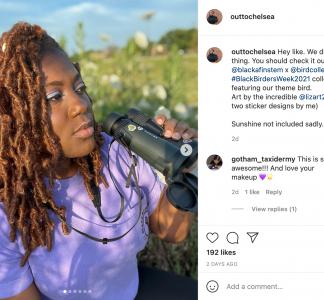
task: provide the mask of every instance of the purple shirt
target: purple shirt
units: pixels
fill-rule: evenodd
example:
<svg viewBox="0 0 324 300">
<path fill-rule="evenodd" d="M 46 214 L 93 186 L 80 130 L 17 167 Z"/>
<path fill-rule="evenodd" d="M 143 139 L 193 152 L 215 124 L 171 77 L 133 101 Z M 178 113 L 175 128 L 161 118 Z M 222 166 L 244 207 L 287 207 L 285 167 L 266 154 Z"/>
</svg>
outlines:
<svg viewBox="0 0 324 300">
<path fill-rule="evenodd" d="M 92 299 L 113 300 L 133 299 L 136 295 L 138 287 L 137 253 L 145 247 L 148 237 L 148 217 L 156 207 L 163 189 L 163 185 L 151 168 L 146 162 L 139 158 L 136 170 L 142 195 L 142 210 L 139 221 L 133 229 L 123 238 L 105 245 L 87 238 L 73 231 L 67 236 L 63 235 L 59 220 L 53 212 L 49 211 L 50 217 L 55 223 L 53 248 L 50 252 L 44 247 L 35 248 L 24 268 L 19 266 L 19 262 L 24 252 L 20 237 L 13 244 L 9 240 L 9 224 L 0 202 L 0 297 L 10 297 L 18 294 L 27 288 L 33 280 L 42 294 L 42 299 Z M 115 181 L 121 193 L 125 195 L 125 209 L 120 219 L 115 223 L 107 223 L 101 220 L 86 191 L 82 176 L 78 173 L 74 176 L 66 179 L 56 180 L 53 194 L 56 204 L 65 206 L 67 210 L 67 223 L 84 232 L 99 238 L 112 238 L 122 235 L 135 224 L 139 214 L 139 201 L 133 178 L 131 187 L 125 188 L 126 180 L 131 162 L 128 152 L 116 142 L 113 143 L 109 153 L 110 175 L 107 167 L 108 153 L 108 146 L 112 138 L 104 133 L 105 142 L 101 149 L 104 166 L 103 172 L 109 184 L 109 189 L 100 183 L 101 199 L 101 207 L 104 217 L 111 221 L 115 218 L 120 209 L 120 197 L 111 179 L 110 174 L 115 177 Z M 44 181 L 48 186 L 48 179 Z"/>
</svg>

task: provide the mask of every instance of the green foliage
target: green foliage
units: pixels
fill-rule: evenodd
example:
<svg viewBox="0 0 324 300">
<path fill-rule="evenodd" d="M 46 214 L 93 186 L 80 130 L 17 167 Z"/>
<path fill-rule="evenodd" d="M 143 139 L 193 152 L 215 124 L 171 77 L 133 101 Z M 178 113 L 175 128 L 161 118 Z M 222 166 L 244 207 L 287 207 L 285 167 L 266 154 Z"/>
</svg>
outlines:
<svg viewBox="0 0 324 300">
<path fill-rule="evenodd" d="M 140 48 L 140 47 L 136 45 L 134 38 L 130 38 L 127 42 L 126 46 L 121 50 L 123 51 L 125 56 L 130 57 L 131 57 L 138 55 L 146 53 L 144 52 L 146 51 Z"/>
<path fill-rule="evenodd" d="M 85 52 L 85 35 L 83 22 L 78 22 L 77 25 L 75 33 L 75 43 L 77 48 L 77 52 L 80 56 L 81 55 Z"/>
<path fill-rule="evenodd" d="M 178 98 L 179 95 L 178 90 L 181 89 L 180 82 L 183 71 L 182 67 L 181 69 L 181 64 L 182 58 L 179 54 L 179 50 L 178 49 L 174 44 L 170 51 L 165 64 L 163 70 L 164 79 L 166 83 L 166 87 L 168 92 L 168 96 L 166 100 L 166 107 L 171 107 L 172 103 L 171 104 L 172 99 L 174 103 L 182 100 Z"/>
<path fill-rule="evenodd" d="M 191 28 L 193 29 L 178 29 L 172 30 L 163 35 L 158 43 L 166 45 L 168 49 L 170 49 L 175 46 L 179 49 L 188 50 L 196 50 L 197 46 L 198 37 L 198 33 L 196 28 Z"/>
<path fill-rule="evenodd" d="M 66 52 L 67 52 L 67 40 L 65 36 L 63 35 L 61 35 L 58 42 L 61 48 Z"/>
<path fill-rule="evenodd" d="M 152 56 L 145 56 L 130 47 L 125 49 L 118 51 L 110 58 L 100 58 L 93 55 L 85 53 L 78 58 L 81 68 L 82 75 L 87 85 L 89 93 L 93 99 L 94 103 L 93 107 L 97 120 L 102 121 L 109 112 L 114 111 L 125 113 L 129 107 L 136 107 L 153 116 L 160 106 L 164 106 L 170 110 L 172 116 L 177 117 L 188 122 L 192 127 L 197 127 L 197 73 L 196 69 L 197 61 L 197 54 L 184 55 L 180 54 L 175 50 L 170 52 L 168 56 L 150 57 Z M 177 106 L 180 102 L 183 106 L 186 113 L 177 112 Z M 71 59 L 75 60 L 76 56 Z"/>
<path fill-rule="evenodd" d="M 155 236 L 150 236 L 148 245 L 139 255 L 139 263 L 146 266 L 155 267 L 166 271 L 170 271 L 197 279 L 198 267 L 198 224 L 196 219 L 192 226 L 192 228 L 189 237 L 183 242 L 179 244 L 173 244 L 162 241 Z"/>
</svg>

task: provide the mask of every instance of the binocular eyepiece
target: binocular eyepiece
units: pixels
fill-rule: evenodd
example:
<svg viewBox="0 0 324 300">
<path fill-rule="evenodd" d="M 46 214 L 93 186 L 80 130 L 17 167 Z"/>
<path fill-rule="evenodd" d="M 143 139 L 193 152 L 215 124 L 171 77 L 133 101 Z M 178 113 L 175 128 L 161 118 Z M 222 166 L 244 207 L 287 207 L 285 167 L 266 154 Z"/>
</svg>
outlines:
<svg viewBox="0 0 324 300">
<path fill-rule="evenodd" d="M 168 185 L 166 193 L 169 200 L 175 207 L 186 211 L 197 212 L 197 201 L 198 179 L 195 174 L 186 171 L 196 164 L 198 156 L 198 144 L 196 140 L 181 140 L 177 141 L 163 137 L 163 128 L 157 124 L 150 118 L 136 109 L 130 109 L 126 115 L 122 115 L 114 112 L 109 114 L 104 123 L 104 129 L 108 134 L 112 136 L 120 143 L 141 157 L 146 161 L 154 168 L 161 172 L 166 178 Z"/>
</svg>

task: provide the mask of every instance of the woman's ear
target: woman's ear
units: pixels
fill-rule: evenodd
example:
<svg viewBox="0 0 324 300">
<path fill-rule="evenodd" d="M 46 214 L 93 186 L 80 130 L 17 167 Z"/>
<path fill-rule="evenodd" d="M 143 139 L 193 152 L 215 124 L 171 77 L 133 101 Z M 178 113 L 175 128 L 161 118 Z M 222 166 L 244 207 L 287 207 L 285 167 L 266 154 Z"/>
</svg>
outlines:
<svg viewBox="0 0 324 300">
<path fill-rule="evenodd" d="M 80 71 L 80 66 L 78 62 L 74 62 L 73 64 L 79 73 L 80 73 L 81 69 Z"/>
</svg>

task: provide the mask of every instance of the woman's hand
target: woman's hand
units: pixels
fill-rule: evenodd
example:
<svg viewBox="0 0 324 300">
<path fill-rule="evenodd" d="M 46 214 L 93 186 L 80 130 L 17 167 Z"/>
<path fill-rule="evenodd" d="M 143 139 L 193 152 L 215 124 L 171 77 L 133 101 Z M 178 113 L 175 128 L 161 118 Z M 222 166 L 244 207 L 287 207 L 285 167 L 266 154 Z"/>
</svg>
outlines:
<svg viewBox="0 0 324 300">
<path fill-rule="evenodd" d="M 171 138 L 175 140 L 179 140 L 180 138 L 185 139 L 193 139 L 198 137 L 198 134 L 196 129 L 190 128 L 188 124 L 184 122 L 178 121 L 175 119 L 168 119 L 163 115 L 159 115 L 155 117 L 155 121 L 156 121 L 158 125 L 162 126 L 164 129 L 164 136 L 167 138 Z"/>
<path fill-rule="evenodd" d="M 171 242 L 181 242 L 186 238 L 190 230 L 193 217 L 191 213 L 179 210 L 173 206 L 167 198 L 165 190 L 164 190 L 161 196 L 157 207 L 150 217 L 149 222 L 151 232 L 155 233 L 159 238 Z M 178 141 L 180 138 L 187 139 L 194 139 L 198 137 L 197 131 L 194 129 L 189 127 L 189 125 L 183 122 L 180 122 L 174 119 L 168 119 L 163 115 L 159 115 L 155 117 L 155 121 L 164 128 L 164 136 L 167 138 L 171 138 Z"/>
<path fill-rule="evenodd" d="M 164 137 L 169 138 L 171 138 L 175 140 L 179 140 L 180 138 L 185 139 L 197 139 L 198 137 L 198 131 L 190 127 L 187 123 L 180 121 L 175 120 L 177 119 L 168 119 L 163 115 L 158 115 L 154 118 L 158 125 L 162 126 L 164 129 Z M 191 165 L 190 169 L 184 169 L 183 172 L 189 172 L 193 170 L 197 167 L 196 164 L 192 166 Z"/>
</svg>

